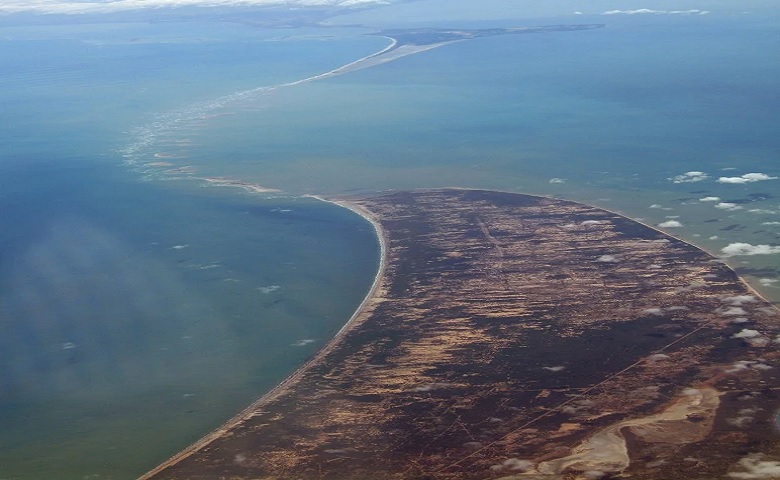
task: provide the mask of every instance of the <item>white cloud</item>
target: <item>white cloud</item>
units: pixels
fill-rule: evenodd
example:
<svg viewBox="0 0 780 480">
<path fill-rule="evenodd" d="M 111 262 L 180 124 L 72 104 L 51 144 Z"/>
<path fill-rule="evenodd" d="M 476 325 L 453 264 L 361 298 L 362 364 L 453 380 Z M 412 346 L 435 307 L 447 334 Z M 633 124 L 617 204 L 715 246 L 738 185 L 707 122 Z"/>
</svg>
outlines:
<svg viewBox="0 0 780 480">
<path fill-rule="evenodd" d="M 738 464 L 743 471 L 727 473 L 727 476 L 735 479 L 754 480 L 775 479 L 780 478 L 780 462 L 771 460 L 764 460 L 765 457 L 761 454 L 752 454 L 740 460 Z"/>
<path fill-rule="evenodd" d="M 717 182 L 721 183 L 732 184 L 742 184 L 755 182 L 769 180 L 773 180 L 779 178 L 770 176 L 764 173 L 748 173 L 737 177 L 722 177 L 718 178 Z"/>
<path fill-rule="evenodd" d="M 586 226 L 595 225 L 599 225 L 607 223 L 609 223 L 601 220 L 586 220 L 580 223 L 580 225 Z"/>
<path fill-rule="evenodd" d="M 509 458 L 500 464 L 491 466 L 491 470 L 498 471 L 504 470 L 519 471 L 526 471 L 534 467 L 534 463 L 527 460 L 523 460 L 515 458 Z"/>
<path fill-rule="evenodd" d="M 658 224 L 657 226 L 663 228 L 678 228 L 683 226 L 684 225 L 680 222 L 676 220 L 669 220 Z"/>
<path fill-rule="evenodd" d="M 565 369 L 565 366 L 556 366 L 550 367 L 546 366 L 542 368 L 544 369 L 553 372 L 559 372 Z"/>
<path fill-rule="evenodd" d="M 737 243 L 732 243 L 721 249 L 722 254 L 727 257 L 745 255 L 745 256 L 756 255 L 776 254 L 780 252 L 780 246 L 770 245 L 753 245 L 748 243 L 736 242 Z"/>
<path fill-rule="evenodd" d="M 726 297 L 722 298 L 722 301 L 738 306 L 747 303 L 753 303 L 757 302 L 756 296 L 751 295 L 739 295 L 735 296 Z"/>
<path fill-rule="evenodd" d="M 611 255 L 610 255 L 602 255 L 596 259 L 596 262 L 609 263 L 616 263 L 620 261 L 615 256 Z"/>
<path fill-rule="evenodd" d="M 707 179 L 710 177 L 707 173 L 699 171 L 690 171 L 683 174 L 672 177 L 668 179 L 674 183 L 690 183 L 699 182 Z"/>
<path fill-rule="evenodd" d="M 772 286 L 779 281 L 776 279 L 766 278 L 762 278 L 758 280 L 760 285 L 765 286 Z"/>
<path fill-rule="evenodd" d="M 730 307 L 720 311 L 719 313 L 722 315 L 727 316 L 733 316 L 744 315 L 747 313 L 743 308 L 735 306 L 736 307 Z"/>
<path fill-rule="evenodd" d="M 671 358 L 669 355 L 658 353 L 660 354 L 654 354 L 648 357 L 648 360 L 653 361 L 658 361 L 665 360 Z"/>
<path fill-rule="evenodd" d="M 716 203 L 715 208 L 731 211 L 740 210 L 744 207 L 742 207 L 734 203 L 726 202 L 721 202 L 717 204 Z"/>
<path fill-rule="evenodd" d="M 759 348 L 767 346 L 770 342 L 769 338 L 761 334 L 759 331 L 751 329 L 744 329 L 736 334 L 732 335 L 732 338 L 742 339 L 747 342 L 750 346 Z M 758 362 L 750 362 L 749 367 L 761 370 L 771 369 L 773 367 L 763 364 L 758 364 Z"/>
<path fill-rule="evenodd" d="M 442 388 L 446 388 L 452 386 L 452 384 L 446 383 L 430 383 L 415 387 L 409 391 L 416 392 L 428 392 L 437 389 Z"/>
<path fill-rule="evenodd" d="M 48 14 L 93 14 L 108 13 L 146 9 L 184 7 L 188 6 L 205 7 L 258 6 L 278 6 L 299 7 L 320 6 L 351 7 L 360 5 L 385 4 L 391 3 L 390 0 L 103 0 L 84 1 L 50 0 L 4 0 L 0 5 L 0 14 L 7 14 L 24 12 Z"/>
<path fill-rule="evenodd" d="M 549 180 L 549 183 L 552 184 L 562 184 L 566 182 L 566 179 L 556 177 Z"/>
<path fill-rule="evenodd" d="M 646 14 L 661 14 L 684 15 L 705 15 L 710 13 L 710 11 L 697 9 L 683 10 L 656 10 L 644 8 L 631 10 L 612 10 L 603 12 L 603 15 L 610 15 L 623 14 L 627 15 Z"/>
<path fill-rule="evenodd" d="M 761 334 L 759 331 L 750 329 L 744 329 L 739 332 L 733 335 L 732 338 L 753 338 L 761 336 Z"/>
<path fill-rule="evenodd" d="M 776 221 L 770 221 L 766 222 L 762 222 L 762 225 L 780 225 L 780 222 Z"/>
<path fill-rule="evenodd" d="M 714 196 L 709 196 L 698 199 L 701 202 L 718 202 L 721 200 L 720 197 Z"/>
</svg>

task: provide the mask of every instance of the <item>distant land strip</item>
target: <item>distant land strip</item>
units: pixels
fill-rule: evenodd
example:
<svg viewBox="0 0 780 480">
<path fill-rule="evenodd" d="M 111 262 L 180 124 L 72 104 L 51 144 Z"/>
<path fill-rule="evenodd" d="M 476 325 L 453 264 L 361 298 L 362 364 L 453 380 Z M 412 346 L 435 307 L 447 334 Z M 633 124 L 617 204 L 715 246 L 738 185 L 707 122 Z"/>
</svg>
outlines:
<svg viewBox="0 0 780 480">
<path fill-rule="evenodd" d="M 742 282 L 732 269 L 697 247 L 616 213 L 574 202 L 535 196 L 478 190 L 442 189 L 329 199 L 362 215 L 374 225 L 380 240 L 383 260 L 371 291 L 348 323 L 324 349 L 275 389 L 196 444 L 140 478 L 145 479 L 233 479 L 424 480 L 637 478 L 754 478 L 780 461 L 780 438 L 774 417 L 780 408 L 780 323 L 780 312 Z"/>
</svg>

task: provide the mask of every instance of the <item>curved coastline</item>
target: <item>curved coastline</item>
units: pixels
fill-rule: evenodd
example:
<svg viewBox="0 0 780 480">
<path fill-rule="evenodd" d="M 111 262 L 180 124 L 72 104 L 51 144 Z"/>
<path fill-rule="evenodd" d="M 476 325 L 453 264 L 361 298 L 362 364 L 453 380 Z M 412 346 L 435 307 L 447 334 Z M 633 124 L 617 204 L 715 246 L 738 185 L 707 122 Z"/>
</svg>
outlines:
<svg viewBox="0 0 780 480">
<path fill-rule="evenodd" d="M 306 196 L 346 208 L 361 216 L 373 226 L 380 248 L 380 260 L 377 273 L 369 291 L 350 318 L 328 343 L 309 360 L 278 385 L 222 425 L 146 474 L 141 479 L 149 479 L 199 451 L 227 433 L 233 428 L 256 415 L 259 408 L 274 401 L 287 394 L 306 373 L 326 356 L 339 346 L 346 334 L 362 324 L 364 320 L 371 316 L 376 306 L 384 300 L 383 288 L 387 287 L 386 272 L 388 253 L 387 247 L 388 243 L 386 234 L 380 224 L 376 215 L 357 203 L 350 202 L 342 197 L 330 199 L 314 195 Z M 563 200 L 606 212 L 634 223 L 640 224 L 667 237 L 709 254 L 716 259 L 710 252 L 692 243 L 669 234 L 660 229 L 646 223 L 635 220 L 625 215 L 607 209 L 569 200 Z M 519 194 L 515 192 L 456 187 L 421 189 L 415 192 L 433 192 L 451 190 L 474 191 L 502 193 L 560 201 L 562 200 L 551 196 Z M 731 271 L 741 284 L 759 299 L 767 301 L 729 266 L 721 261 L 723 265 Z M 469 458 L 477 453 L 466 455 L 464 459 Z M 399 193 L 394 190 L 387 193 Z"/>
<path fill-rule="evenodd" d="M 647 223 L 611 209 L 577 200 L 573 200 L 551 196 L 552 195 L 531 194 L 506 190 L 474 188 L 451 186 L 431 189 L 421 189 L 420 191 L 460 190 L 467 191 L 486 191 L 511 194 L 518 194 L 552 200 L 565 200 L 605 211 L 639 224 L 685 244 L 705 252 L 719 261 L 732 272 L 745 287 L 759 299 L 773 305 L 776 309 L 780 311 L 780 307 L 775 302 L 768 299 L 744 278 L 718 254 L 702 246 L 698 245 L 691 240 L 687 240 Z"/>
<path fill-rule="evenodd" d="M 221 425 L 144 474 L 137 479 L 144 480 L 150 479 L 167 468 L 197 452 L 219 438 L 234 426 L 251 417 L 258 408 L 277 399 L 287 393 L 290 386 L 294 385 L 301 377 L 339 344 L 345 335 L 370 315 L 374 308 L 381 300 L 381 294 L 386 266 L 387 248 L 386 237 L 378 221 L 372 214 L 362 207 L 344 200 L 333 200 L 315 195 L 305 195 L 307 197 L 348 209 L 358 215 L 371 224 L 375 232 L 379 248 L 379 264 L 372 284 L 368 292 L 353 314 L 335 335 L 312 357 L 276 386 Z"/>
</svg>

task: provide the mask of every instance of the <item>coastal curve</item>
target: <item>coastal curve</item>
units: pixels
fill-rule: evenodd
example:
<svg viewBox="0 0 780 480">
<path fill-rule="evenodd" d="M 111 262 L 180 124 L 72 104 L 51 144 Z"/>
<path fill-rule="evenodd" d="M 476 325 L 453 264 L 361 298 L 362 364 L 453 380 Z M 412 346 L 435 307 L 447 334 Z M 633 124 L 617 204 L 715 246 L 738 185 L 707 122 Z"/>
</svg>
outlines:
<svg viewBox="0 0 780 480">
<path fill-rule="evenodd" d="M 599 208 L 552 198 L 481 190 L 447 189 L 389 193 L 327 200 L 355 211 L 372 223 L 380 239 L 382 261 L 371 291 L 347 324 L 323 350 L 279 386 L 199 442 L 140 478 L 147 479 L 280 479 L 317 478 L 337 480 L 599 478 L 628 474 L 633 478 L 717 478 L 742 471 L 762 459 L 771 462 L 780 442 L 773 415 L 780 409 L 780 383 L 774 372 L 780 365 L 780 316 L 777 309 L 748 288 L 726 264 L 696 247 L 641 223 Z"/>
</svg>

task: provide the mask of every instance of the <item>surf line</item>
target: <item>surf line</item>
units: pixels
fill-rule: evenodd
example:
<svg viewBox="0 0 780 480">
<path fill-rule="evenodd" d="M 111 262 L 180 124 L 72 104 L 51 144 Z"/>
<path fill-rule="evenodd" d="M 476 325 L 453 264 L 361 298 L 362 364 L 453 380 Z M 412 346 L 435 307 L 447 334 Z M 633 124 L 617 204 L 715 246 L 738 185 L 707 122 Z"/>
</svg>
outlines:
<svg viewBox="0 0 780 480">
<path fill-rule="evenodd" d="M 149 480 L 225 436 L 233 428 L 254 416 L 259 409 L 280 397 L 287 395 L 312 368 L 318 364 L 343 341 L 347 334 L 368 319 L 375 309 L 382 301 L 384 294 L 388 249 L 388 240 L 378 217 L 358 203 L 339 199 L 330 199 L 315 195 L 307 195 L 307 197 L 348 209 L 360 216 L 372 226 L 376 233 L 380 251 L 378 269 L 370 289 L 351 317 L 324 347 L 280 383 L 224 423 L 138 478 L 138 480 Z"/>
<path fill-rule="evenodd" d="M 161 134 L 169 134 L 181 127 L 188 126 L 191 121 L 199 118 L 202 119 L 212 112 L 246 100 L 258 94 L 267 93 L 281 88 L 295 86 L 315 81 L 333 77 L 387 63 L 408 56 L 462 40 L 454 40 L 425 45 L 419 45 L 407 44 L 399 45 L 399 41 L 393 37 L 383 36 L 391 41 L 389 45 L 376 52 L 328 71 L 301 79 L 274 85 L 257 87 L 233 93 L 177 110 L 161 114 L 158 120 L 137 129 L 141 138 L 120 150 L 127 164 L 133 165 L 139 163 L 142 157 L 146 156 L 143 151 L 153 146 Z"/>
</svg>

